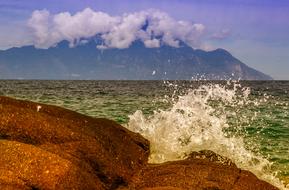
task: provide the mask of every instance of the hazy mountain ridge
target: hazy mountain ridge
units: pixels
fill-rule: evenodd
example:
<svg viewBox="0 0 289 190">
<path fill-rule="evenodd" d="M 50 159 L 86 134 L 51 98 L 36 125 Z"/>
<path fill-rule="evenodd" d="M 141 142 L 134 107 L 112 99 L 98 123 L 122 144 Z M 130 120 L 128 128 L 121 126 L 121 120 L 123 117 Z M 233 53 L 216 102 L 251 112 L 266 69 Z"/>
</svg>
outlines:
<svg viewBox="0 0 289 190">
<path fill-rule="evenodd" d="M 221 49 L 207 52 L 202 50 L 195 50 L 184 44 L 177 48 L 164 45 L 159 48 L 146 48 L 141 41 L 134 42 L 129 48 L 123 49 L 112 49 L 100 50 L 96 48 L 97 44 L 93 41 L 70 48 L 68 42 L 63 41 L 55 47 L 47 49 L 37 49 L 32 46 L 28 46 L 19 48 L 13 48 L 4 51 L 0 51 L 0 79 L 14 79 L 18 78 L 29 79 L 77 79 L 118 80 L 164 80 L 168 79 L 173 80 L 187 80 L 201 78 L 201 76 L 206 79 L 230 79 L 259 80 L 269 80 L 273 78 L 249 67 L 234 57 L 228 51 Z"/>
</svg>

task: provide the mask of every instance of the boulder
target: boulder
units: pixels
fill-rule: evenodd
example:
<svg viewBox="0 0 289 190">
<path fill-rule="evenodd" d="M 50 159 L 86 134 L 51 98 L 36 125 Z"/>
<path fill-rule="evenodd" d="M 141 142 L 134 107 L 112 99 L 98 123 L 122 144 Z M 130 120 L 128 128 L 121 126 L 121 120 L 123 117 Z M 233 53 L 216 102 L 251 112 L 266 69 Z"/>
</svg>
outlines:
<svg viewBox="0 0 289 190">
<path fill-rule="evenodd" d="M 172 189 L 179 190 L 185 190 L 189 189 L 200 190 L 269 190 L 276 190 L 278 189 L 266 182 L 259 180 L 255 175 L 250 172 L 239 169 L 228 159 L 214 153 L 213 151 L 204 151 L 192 153 L 188 159 L 184 160 L 163 163 L 161 164 L 149 164 L 145 167 L 141 169 L 139 173 L 134 176 L 129 184 L 125 189 L 134 190 L 132 189 L 147 190 L 168 190 Z"/>
<path fill-rule="evenodd" d="M 37 189 L 44 190 L 84 189 L 93 190 L 169 190 L 199 189 L 206 190 L 230 189 L 237 190 L 273 190 L 278 189 L 259 179 L 250 172 L 241 170 L 230 160 L 207 150 L 199 152 L 194 152 L 185 160 L 156 164 L 147 164 L 149 153 L 149 142 L 138 134 L 131 132 L 113 121 L 89 117 L 63 108 L 4 97 L 0 97 L 0 190 L 33 190 Z"/>
<path fill-rule="evenodd" d="M 57 159 L 62 163 L 77 168 L 92 176 L 99 179 L 105 188 L 114 188 L 121 184 L 125 184 L 137 170 L 139 170 L 147 161 L 149 154 L 149 142 L 139 135 L 131 132 L 114 122 L 106 119 L 96 119 L 67 110 L 56 106 L 52 106 L 4 97 L 0 97 L 0 139 L 19 142 L 24 148 L 20 149 L 17 154 L 27 151 L 26 159 L 28 163 L 35 159 L 31 151 L 36 151 L 33 147 L 38 149 L 36 150 L 41 153 L 37 159 L 49 156 Z M 13 160 L 15 165 L 18 157 L 11 157 L 16 155 L 8 154 L 10 149 L 6 149 L 7 153 L 7 159 L 2 162 Z M 32 178 L 28 181 L 25 177 L 25 182 L 32 186 L 40 181 L 33 181 L 37 178 Z M 39 173 L 39 171 L 32 168 L 31 172 Z M 5 145 L 13 145 L 5 141 Z M 24 146 L 26 143 L 31 148 Z M 49 165 L 48 161 L 43 163 Z"/>
</svg>

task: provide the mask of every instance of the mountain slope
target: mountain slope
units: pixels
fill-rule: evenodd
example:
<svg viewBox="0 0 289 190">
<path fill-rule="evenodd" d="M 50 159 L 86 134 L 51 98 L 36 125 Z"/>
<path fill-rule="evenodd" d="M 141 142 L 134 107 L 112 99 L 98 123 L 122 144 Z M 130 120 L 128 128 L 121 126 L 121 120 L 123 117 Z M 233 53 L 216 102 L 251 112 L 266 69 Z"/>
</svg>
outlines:
<svg viewBox="0 0 289 190">
<path fill-rule="evenodd" d="M 183 44 L 180 48 L 176 48 L 168 46 L 162 46 L 159 48 L 145 48 L 141 42 L 136 41 L 128 49 L 114 49 L 100 50 L 96 48 L 96 42 L 91 42 L 71 48 L 65 41 L 58 44 L 56 47 L 47 49 L 37 49 L 32 46 L 28 46 L 19 48 L 14 48 L 4 51 L 0 51 L 0 79 L 13 79 L 17 78 L 32 79 L 95 79 L 108 80 L 112 79 L 131 80 L 154 80 L 165 79 L 176 80 L 198 78 L 202 76 L 206 79 L 226 79 L 263 80 L 269 80 L 273 78 L 249 67 L 235 58 L 226 50 L 220 49 L 208 52 L 201 50 L 195 50 Z"/>
</svg>

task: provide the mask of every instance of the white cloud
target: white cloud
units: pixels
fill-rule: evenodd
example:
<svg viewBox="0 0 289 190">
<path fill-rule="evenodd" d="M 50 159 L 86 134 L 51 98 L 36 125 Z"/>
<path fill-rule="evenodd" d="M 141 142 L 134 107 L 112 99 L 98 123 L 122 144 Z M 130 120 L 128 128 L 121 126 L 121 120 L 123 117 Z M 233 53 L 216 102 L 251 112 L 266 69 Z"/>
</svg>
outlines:
<svg viewBox="0 0 289 190">
<path fill-rule="evenodd" d="M 151 48 L 156 48 L 160 47 L 160 40 L 156 39 L 151 39 L 153 40 L 145 40 L 144 43 L 146 47 Z"/>
<path fill-rule="evenodd" d="M 228 29 L 224 29 L 220 31 L 215 33 L 212 35 L 211 34 L 211 39 L 218 40 L 222 40 L 229 37 L 231 35 L 231 31 Z"/>
<path fill-rule="evenodd" d="M 49 21 L 50 13 L 46 10 L 40 10 L 42 11 L 36 10 L 38 11 L 34 11 L 30 20 L 29 21 L 28 25 L 30 26 L 33 31 L 35 39 L 34 39 L 36 48 L 37 47 L 41 47 L 41 44 L 47 44 L 48 48 L 51 44 L 50 40 L 50 25 Z"/>
<path fill-rule="evenodd" d="M 107 47 L 118 48 L 128 48 L 131 44 L 134 41 L 138 39 L 138 32 L 139 32 L 146 21 L 146 17 L 142 12 L 140 13 L 136 13 L 125 15 L 121 18 L 120 22 L 113 26 L 112 27 L 108 33 L 103 33 L 102 37 L 105 41 L 105 43 Z"/>
<path fill-rule="evenodd" d="M 185 21 L 177 21 L 165 13 L 157 10 L 151 10 L 143 11 L 127 14 L 120 16 L 111 16 L 102 12 L 96 12 L 87 7 L 86 9 L 73 15 L 68 12 L 65 12 L 53 15 L 46 10 L 35 10 L 28 22 L 28 26 L 32 29 L 33 35 L 33 42 L 36 48 L 49 48 L 64 40 L 69 41 L 71 46 L 76 45 L 84 39 L 88 39 L 97 35 L 101 37 L 105 42 L 97 47 L 101 49 L 112 48 L 128 48 L 135 40 L 140 40 L 149 48 L 159 47 L 162 43 L 174 47 L 178 47 L 181 40 L 192 47 L 197 48 L 203 47 L 200 39 L 205 29 L 204 25 L 200 24 L 195 24 Z"/>
<path fill-rule="evenodd" d="M 70 41 L 71 47 L 82 38 L 89 38 L 94 36 L 98 34 L 109 32 L 113 26 L 120 22 L 118 17 L 112 17 L 105 13 L 101 12 L 95 12 L 88 8 L 82 11 L 77 13 L 74 16 L 67 12 L 61 13 L 55 15 L 51 15 L 47 10 L 40 10 L 34 11 L 30 19 L 29 18 L 28 26 L 33 30 L 34 38 L 34 45 L 39 48 L 48 48 L 55 45 L 60 42 L 64 40 Z"/>
</svg>

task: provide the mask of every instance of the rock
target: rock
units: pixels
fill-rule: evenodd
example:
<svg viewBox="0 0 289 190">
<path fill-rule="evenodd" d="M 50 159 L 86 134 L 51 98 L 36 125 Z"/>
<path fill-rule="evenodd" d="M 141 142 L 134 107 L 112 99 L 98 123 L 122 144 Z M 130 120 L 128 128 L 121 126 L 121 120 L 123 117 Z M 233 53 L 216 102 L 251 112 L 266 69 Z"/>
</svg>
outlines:
<svg viewBox="0 0 289 190">
<path fill-rule="evenodd" d="M 149 142 L 139 135 L 129 131 L 111 120 L 93 118 L 55 106 L 51 106 L 4 97 L 0 97 L 0 190 L 32 190 L 39 189 L 50 190 L 57 189 L 62 190 L 66 189 L 111 190 L 180 190 L 189 189 L 216 190 L 220 189 L 247 190 L 273 190 L 277 189 L 269 184 L 260 180 L 250 172 L 241 170 L 228 159 L 209 151 L 194 152 L 185 160 L 156 164 L 148 164 L 149 148 Z"/>
<path fill-rule="evenodd" d="M 38 152 L 40 156 L 36 158 L 36 160 L 49 156 L 55 158 L 61 163 L 65 163 L 72 167 L 90 174 L 94 178 L 98 178 L 105 188 L 115 188 L 120 184 L 126 183 L 134 173 L 144 165 L 147 161 L 149 153 L 149 145 L 147 140 L 136 134 L 131 132 L 114 122 L 106 119 L 97 119 L 85 116 L 59 107 L 46 105 L 4 97 L 0 97 L 0 139 L 20 142 L 22 147 L 17 154 L 27 151 L 26 159 L 27 163 L 31 162 L 35 159 L 33 156 L 32 151 Z M 28 185 L 39 184 L 41 181 L 35 181 L 36 178 L 30 178 L 27 174 L 28 181 L 25 177 L 25 181 Z M 6 160 L 1 160 L 5 162 L 11 159 L 15 165 L 22 163 L 17 163 L 17 157 L 8 154 Z M 37 168 L 32 168 L 31 172 L 38 173 Z M 42 164 L 50 165 L 48 160 Z M 25 144 L 30 146 L 24 146 Z"/>
<path fill-rule="evenodd" d="M 137 174 L 133 177 L 127 188 L 130 190 L 136 189 L 145 190 L 155 190 L 159 189 L 166 190 L 172 189 L 185 190 L 189 189 L 200 190 L 274 190 L 278 190 L 268 183 L 260 180 L 250 172 L 239 169 L 234 165 L 225 165 L 222 163 L 213 162 L 207 159 L 190 159 L 165 163 L 161 164 L 150 164 L 145 167 Z"/>
<path fill-rule="evenodd" d="M 218 163 L 225 165 L 231 166 L 230 165 L 236 166 L 231 160 L 227 158 L 217 154 L 212 151 L 208 150 L 202 150 L 198 152 L 193 152 L 189 155 L 187 159 L 189 160 L 200 159 L 205 159 L 211 162 Z"/>
<path fill-rule="evenodd" d="M 1 173 L 2 179 L 9 176 L 17 180 L 10 180 L 14 186 L 18 187 L 22 186 L 26 189 L 32 188 L 41 189 L 105 189 L 97 176 L 93 175 L 74 164 L 68 160 L 64 159 L 57 155 L 46 151 L 35 146 L 17 142 L 15 141 L 0 140 L 0 165 L 2 171 Z M 4 179 L 3 181 L 10 182 Z M 9 175 L 7 176 L 6 171 Z"/>
<path fill-rule="evenodd" d="M 20 179 L 12 172 L 8 170 L 0 169 L 0 189 L 3 190 L 30 190 L 31 188 L 27 186 L 26 185 L 24 181 Z"/>
</svg>

